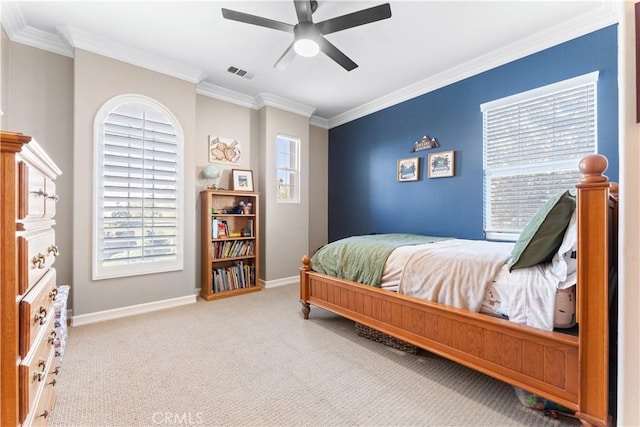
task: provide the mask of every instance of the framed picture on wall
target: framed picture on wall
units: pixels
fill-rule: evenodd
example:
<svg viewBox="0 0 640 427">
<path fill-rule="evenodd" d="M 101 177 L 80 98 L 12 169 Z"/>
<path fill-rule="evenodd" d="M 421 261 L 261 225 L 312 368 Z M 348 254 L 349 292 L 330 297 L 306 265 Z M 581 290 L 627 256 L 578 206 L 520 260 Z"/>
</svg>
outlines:
<svg viewBox="0 0 640 427">
<path fill-rule="evenodd" d="M 418 180 L 419 174 L 419 157 L 400 159 L 397 162 L 397 181 L 401 182 L 410 181 L 414 181 Z"/>
<path fill-rule="evenodd" d="M 232 169 L 232 187 L 234 191 L 254 191 L 253 177 L 252 170 Z"/>
<path fill-rule="evenodd" d="M 208 149 L 209 147 L 209 162 L 232 164 L 239 164 L 241 156 L 240 143 L 236 139 L 230 138 L 226 138 L 215 136 L 209 136 Z"/>
<path fill-rule="evenodd" d="M 454 150 L 450 151 L 428 154 L 428 177 L 431 178 L 450 177 L 454 176 Z"/>
</svg>

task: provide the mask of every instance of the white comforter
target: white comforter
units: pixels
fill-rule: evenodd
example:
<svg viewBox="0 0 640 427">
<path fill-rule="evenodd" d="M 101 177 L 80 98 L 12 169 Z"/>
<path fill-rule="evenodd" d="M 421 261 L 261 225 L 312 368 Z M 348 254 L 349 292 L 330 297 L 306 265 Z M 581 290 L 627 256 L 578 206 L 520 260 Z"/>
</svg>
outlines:
<svg viewBox="0 0 640 427">
<path fill-rule="evenodd" d="M 450 305 L 479 312 L 488 285 L 493 281 L 509 289 L 508 301 L 501 301 L 508 309 L 508 317 L 512 321 L 547 330 L 554 329 L 555 298 L 557 290 L 567 288 L 576 284 L 575 259 L 571 259 L 571 252 L 575 250 L 575 221 L 573 217 L 563 243 L 552 262 L 509 272 L 506 263 L 514 243 L 491 242 L 487 245 L 472 244 L 465 247 L 465 240 L 446 240 L 427 244 L 401 247 L 393 251 L 386 262 L 382 276 L 381 287 L 390 290 L 394 290 Z M 461 259 L 448 266 L 436 258 L 425 254 L 443 249 L 447 252 L 463 248 L 463 257 L 481 255 L 483 264 L 490 267 L 475 279 L 468 279 L 470 272 L 482 269 L 471 266 L 464 271 L 458 269 Z M 434 276 L 437 280 L 435 286 L 428 285 L 428 276 Z M 452 274 L 458 278 L 458 283 L 450 286 Z"/>
<path fill-rule="evenodd" d="M 406 258 L 400 277 L 399 292 L 405 294 L 475 312 L 479 311 L 488 286 L 511 255 L 511 250 L 513 245 L 496 242 L 458 239 L 452 239 L 419 246 L 411 255 Z"/>
</svg>

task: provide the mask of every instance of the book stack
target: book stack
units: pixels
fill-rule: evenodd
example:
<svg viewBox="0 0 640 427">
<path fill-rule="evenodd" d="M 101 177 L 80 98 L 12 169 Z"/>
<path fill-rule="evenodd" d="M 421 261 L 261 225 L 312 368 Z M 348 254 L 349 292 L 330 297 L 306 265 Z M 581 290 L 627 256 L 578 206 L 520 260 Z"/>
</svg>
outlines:
<svg viewBox="0 0 640 427">
<path fill-rule="evenodd" d="M 211 228 L 212 232 L 212 238 L 217 239 L 227 238 L 230 236 L 228 226 L 226 220 L 222 220 L 215 218 L 211 219 L 212 224 Z"/>
<path fill-rule="evenodd" d="M 232 266 L 217 268 L 212 271 L 212 285 L 214 293 L 257 286 L 256 285 L 255 276 L 255 267 L 252 265 L 248 265 L 241 262 L 235 262 Z"/>
<path fill-rule="evenodd" d="M 240 240 L 233 240 L 229 241 L 216 241 L 212 243 L 212 254 L 214 259 L 231 258 L 249 256 L 253 256 L 254 254 L 255 246 L 254 241 Z"/>
</svg>

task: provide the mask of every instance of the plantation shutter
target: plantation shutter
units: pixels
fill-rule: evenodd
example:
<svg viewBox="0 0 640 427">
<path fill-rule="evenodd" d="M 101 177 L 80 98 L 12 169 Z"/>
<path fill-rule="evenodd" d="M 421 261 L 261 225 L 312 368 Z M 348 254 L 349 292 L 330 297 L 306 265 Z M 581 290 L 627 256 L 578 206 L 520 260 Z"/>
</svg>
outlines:
<svg viewBox="0 0 640 427">
<path fill-rule="evenodd" d="M 182 178 L 181 151 L 181 141 L 174 125 L 162 112 L 149 105 L 128 103 L 120 106 L 107 115 L 101 127 L 101 150 L 99 154 L 98 199 L 98 226 L 97 230 L 98 278 L 173 270 L 182 268 L 180 242 L 182 238 L 180 213 Z"/>
<path fill-rule="evenodd" d="M 545 201 L 562 190 L 573 189 L 580 178 L 578 163 L 582 157 L 596 152 L 597 146 L 596 123 L 596 94 L 597 76 L 596 72 L 482 105 L 484 149 L 484 207 L 485 233 L 488 238 L 515 240 L 520 232 Z"/>
</svg>

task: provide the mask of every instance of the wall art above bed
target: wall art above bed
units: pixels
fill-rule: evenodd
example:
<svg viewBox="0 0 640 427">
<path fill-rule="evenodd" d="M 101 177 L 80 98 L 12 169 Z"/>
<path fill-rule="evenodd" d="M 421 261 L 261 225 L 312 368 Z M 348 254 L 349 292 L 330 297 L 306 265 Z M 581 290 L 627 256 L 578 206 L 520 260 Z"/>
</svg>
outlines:
<svg viewBox="0 0 640 427">
<path fill-rule="evenodd" d="M 428 177 L 431 178 L 450 177 L 454 176 L 454 150 L 429 154 L 427 163 L 428 169 Z"/>
<path fill-rule="evenodd" d="M 408 181 L 414 181 L 418 180 L 419 174 L 419 157 L 400 159 L 397 162 L 397 181 L 401 182 Z"/>
</svg>

